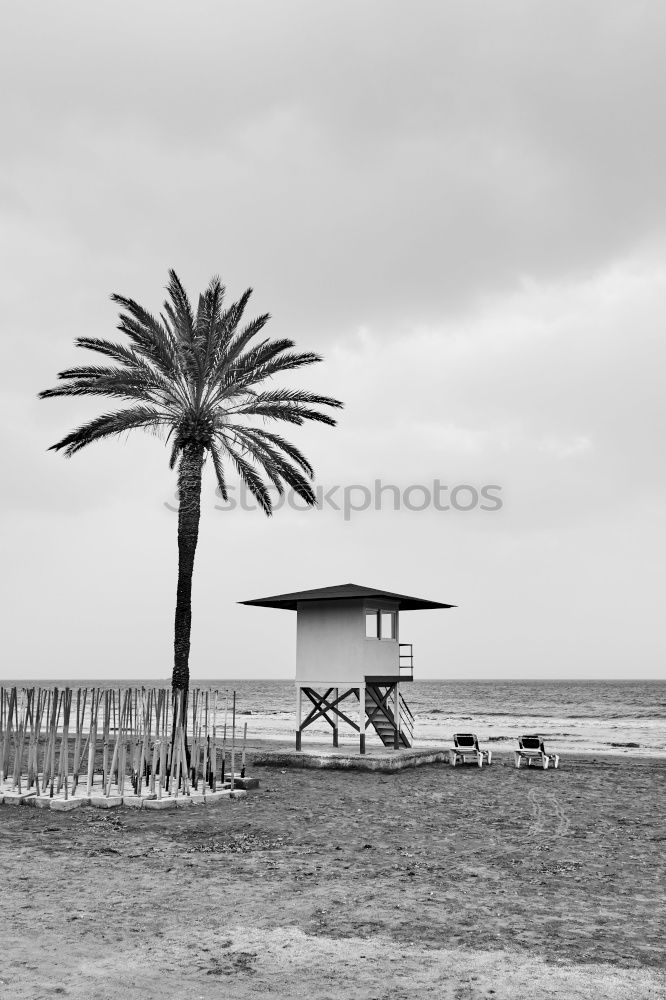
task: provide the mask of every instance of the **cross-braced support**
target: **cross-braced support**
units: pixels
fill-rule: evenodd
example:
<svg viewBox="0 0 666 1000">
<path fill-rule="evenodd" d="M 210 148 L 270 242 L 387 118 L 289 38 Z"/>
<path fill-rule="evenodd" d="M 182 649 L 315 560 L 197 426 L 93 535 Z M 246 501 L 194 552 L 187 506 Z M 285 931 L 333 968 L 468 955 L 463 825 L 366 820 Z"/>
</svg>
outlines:
<svg viewBox="0 0 666 1000">
<path fill-rule="evenodd" d="M 365 686 L 353 687 L 341 691 L 338 687 L 328 687 L 323 694 L 308 686 L 297 685 L 296 740 L 296 749 L 301 750 L 303 731 L 318 720 L 323 718 L 331 726 L 333 746 L 339 746 L 339 720 L 343 721 L 359 734 L 359 753 L 365 753 L 365 714 L 364 710 Z M 350 698 L 358 699 L 360 725 L 349 716 L 340 706 Z M 313 706 L 303 719 L 302 702 L 304 695 Z"/>
<path fill-rule="evenodd" d="M 365 754 L 366 727 L 370 725 L 386 747 L 397 749 L 409 747 L 413 744 L 414 719 L 400 692 L 400 683 L 396 682 L 366 683 L 343 690 L 330 686 L 323 693 L 307 686 L 297 684 L 296 749 L 301 750 L 303 731 L 320 719 L 325 719 L 332 729 L 333 746 L 338 747 L 338 724 L 340 719 L 359 734 L 359 753 Z M 358 724 L 340 706 L 350 698 L 355 698 L 359 705 Z M 312 704 L 307 715 L 303 718 L 303 695 Z"/>
</svg>

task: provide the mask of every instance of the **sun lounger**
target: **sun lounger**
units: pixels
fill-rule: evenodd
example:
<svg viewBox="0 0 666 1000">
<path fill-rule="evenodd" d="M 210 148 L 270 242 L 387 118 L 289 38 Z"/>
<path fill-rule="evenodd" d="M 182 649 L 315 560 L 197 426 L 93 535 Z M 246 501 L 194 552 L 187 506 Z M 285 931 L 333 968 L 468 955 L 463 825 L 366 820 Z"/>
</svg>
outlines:
<svg viewBox="0 0 666 1000">
<path fill-rule="evenodd" d="M 557 769 L 559 765 L 559 755 L 546 753 L 543 740 L 539 735 L 525 735 L 519 739 L 519 748 L 515 753 L 515 767 L 520 768 L 522 761 L 525 761 L 528 767 L 534 765 L 547 769 L 551 763 Z"/>
<path fill-rule="evenodd" d="M 492 751 L 488 750 L 480 750 L 476 734 L 454 734 L 453 738 L 454 742 L 454 747 L 449 750 L 449 757 L 451 765 L 455 766 L 459 763 L 465 763 L 469 760 L 481 767 L 484 762 L 491 765 L 492 759 Z"/>
</svg>

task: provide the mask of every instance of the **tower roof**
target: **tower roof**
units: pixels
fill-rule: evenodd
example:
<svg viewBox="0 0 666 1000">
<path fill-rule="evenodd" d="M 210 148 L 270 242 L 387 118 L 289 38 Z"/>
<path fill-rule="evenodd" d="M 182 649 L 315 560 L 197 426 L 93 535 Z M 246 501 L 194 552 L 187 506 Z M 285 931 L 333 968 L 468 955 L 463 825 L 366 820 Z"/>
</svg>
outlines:
<svg viewBox="0 0 666 1000">
<path fill-rule="evenodd" d="M 442 609 L 455 607 L 454 605 L 417 598 L 369 587 L 350 583 L 346 584 L 314 589 L 239 602 L 246 605 L 293 610 L 297 610 L 298 602 L 313 601 L 331 601 L 355 599 L 385 599 L 398 604 L 401 610 Z"/>
</svg>

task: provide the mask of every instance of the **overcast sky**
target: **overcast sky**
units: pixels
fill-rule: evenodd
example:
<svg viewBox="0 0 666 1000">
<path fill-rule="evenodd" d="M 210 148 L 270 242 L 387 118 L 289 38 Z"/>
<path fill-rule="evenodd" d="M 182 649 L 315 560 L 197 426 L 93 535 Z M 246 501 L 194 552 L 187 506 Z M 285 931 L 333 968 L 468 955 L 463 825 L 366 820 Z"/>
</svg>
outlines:
<svg viewBox="0 0 666 1000">
<path fill-rule="evenodd" d="M 112 337 L 117 317 L 109 293 L 123 292 L 157 311 L 170 266 L 194 295 L 218 272 L 233 298 L 252 285 L 251 313 L 271 312 L 270 332 L 324 353 L 326 363 L 309 370 L 304 384 L 346 400 L 339 427 L 293 429 L 325 488 L 357 484 L 498 486 L 502 509 L 394 511 L 388 493 L 382 510 L 277 512 L 275 516 L 222 510 L 208 469 L 194 587 L 192 677 L 288 677 L 293 674 L 295 614 L 236 606 L 237 600 L 349 581 L 456 604 L 457 610 L 405 614 L 400 637 L 414 642 L 416 677 L 662 677 L 665 655 L 666 478 L 664 465 L 666 330 L 666 5 L 660 0 L 362 2 L 81 2 L 5 4 L 0 39 L 0 178 L 2 354 L 2 672 L 5 678 L 170 677 L 176 577 L 175 483 L 163 444 L 150 436 L 105 442 L 67 461 L 45 449 L 77 423 L 101 411 L 101 401 L 36 400 L 60 370 L 87 358 L 72 346 L 77 335 Z"/>
</svg>

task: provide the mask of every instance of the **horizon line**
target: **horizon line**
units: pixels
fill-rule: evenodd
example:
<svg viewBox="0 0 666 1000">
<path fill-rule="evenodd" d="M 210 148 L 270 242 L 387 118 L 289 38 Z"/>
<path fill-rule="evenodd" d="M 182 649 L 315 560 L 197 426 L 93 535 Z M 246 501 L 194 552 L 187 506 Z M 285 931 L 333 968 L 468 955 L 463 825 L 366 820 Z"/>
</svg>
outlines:
<svg viewBox="0 0 666 1000">
<path fill-rule="evenodd" d="M 648 681 L 666 684 L 666 678 L 645 676 L 637 677 L 543 677 L 537 678 L 531 677 L 452 676 L 448 677 L 427 677 L 415 678 L 401 683 L 436 682 L 446 683 L 451 682 L 482 683 L 493 681 L 502 682 L 540 683 L 595 682 L 622 682 L 635 683 Z M 57 677 L 48 678 L 28 677 L 22 680 L 17 678 L 0 679 L 0 686 L 19 685 L 28 682 L 35 684 L 63 681 L 113 682 L 131 681 L 132 677 L 107 677 L 93 678 L 89 676 L 67 678 Z M 296 683 L 295 677 L 200 677 L 190 676 L 190 684 L 194 682 L 213 681 L 217 682 L 232 681 L 249 682 L 254 681 L 284 683 Z M 170 683 L 171 678 L 145 676 L 140 681 L 153 681 Z M 140 686 L 135 683 L 129 686 Z"/>
</svg>

